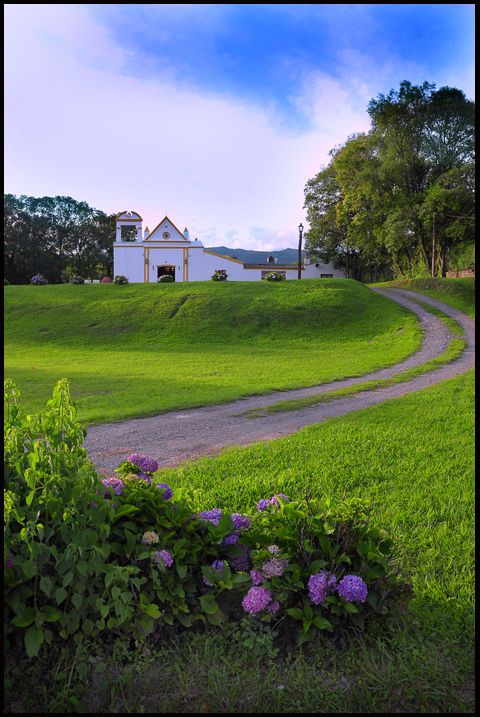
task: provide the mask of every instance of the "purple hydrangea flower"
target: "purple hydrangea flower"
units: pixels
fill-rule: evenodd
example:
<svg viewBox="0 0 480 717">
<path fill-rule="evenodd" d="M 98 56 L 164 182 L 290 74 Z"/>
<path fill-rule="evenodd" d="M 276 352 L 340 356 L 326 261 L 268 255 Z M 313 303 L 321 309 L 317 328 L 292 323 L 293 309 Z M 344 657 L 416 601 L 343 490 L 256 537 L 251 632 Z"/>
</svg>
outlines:
<svg viewBox="0 0 480 717">
<path fill-rule="evenodd" d="M 249 517 L 238 513 L 233 513 L 231 517 L 235 530 L 245 530 L 249 528 L 251 522 Z"/>
<path fill-rule="evenodd" d="M 151 484 L 151 476 L 148 474 L 143 472 L 139 472 L 141 473 L 137 474 L 137 479 L 143 480 L 149 484 Z"/>
<path fill-rule="evenodd" d="M 249 589 L 242 602 L 242 606 L 245 612 L 250 613 L 257 613 L 263 611 L 271 601 L 271 594 L 269 590 L 263 587 L 253 587 Z"/>
<path fill-rule="evenodd" d="M 267 547 L 268 552 L 272 554 L 273 555 L 277 555 L 279 554 L 279 550 L 278 546 L 274 545 L 272 545 Z"/>
<path fill-rule="evenodd" d="M 153 554 L 153 561 L 157 564 L 163 561 L 164 566 L 168 568 L 174 563 L 173 558 L 170 552 L 165 550 L 159 550 Z"/>
<path fill-rule="evenodd" d="M 171 499 L 173 495 L 173 491 L 172 490 L 167 484 L 159 483 L 157 485 L 158 490 L 159 489 L 163 489 L 163 497 L 166 501 L 167 500 Z"/>
<path fill-rule="evenodd" d="M 290 502 L 288 498 L 288 497 L 283 494 L 280 493 L 273 496 L 270 500 L 270 504 L 273 505 L 280 505 L 280 500 L 279 502 L 278 498 L 282 498 L 285 502 Z"/>
<path fill-rule="evenodd" d="M 258 501 L 257 506 L 258 511 L 262 512 L 266 510 L 267 509 L 269 505 L 269 501 L 266 499 L 262 499 Z"/>
<path fill-rule="evenodd" d="M 121 495 L 122 491 L 126 484 L 120 479 L 113 477 L 110 478 L 106 478 L 101 481 L 103 485 L 107 488 L 112 487 L 115 495 Z"/>
<path fill-rule="evenodd" d="M 364 603 L 366 600 L 368 592 L 368 588 L 363 579 L 358 576 L 352 575 L 347 575 L 338 583 L 337 590 L 338 594 L 347 602 L 359 602 Z"/>
<path fill-rule="evenodd" d="M 211 567 L 214 569 L 221 575 L 224 567 L 224 561 L 220 560 L 216 560 L 212 563 Z M 205 577 L 204 576 L 203 581 L 207 586 L 213 586 L 209 579 Z"/>
<path fill-rule="evenodd" d="M 267 610 L 270 612 L 275 613 L 279 610 L 280 606 L 280 603 L 276 600 L 274 601 L 273 601 L 268 605 Z"/>
<path fill-rule="evenodd" d="M 272 558 L 263 563 L 262 568 L 262 572 L 265 577 L 268 578 L 281 576 L 285 571 L 288 565 L 288 560 L 284 559 Z"/>
<path fill-rule="evenodd" d="M 256 586 L 260 585 L 264 582 L 264 578 L 260 571 L 254 569 L 250 571 L 250 577 L 254 586 Z"/>
<path fill-rule="evenodd" d="M 129 456 L 126 460 L 132 463 L 139 467 L 144 473 L 155 473 L 158 469 L 158 463 L 155 459 L 143 454 L 136 454 L 136 453 Z"/>
<path fill-rule="evenodd" d="M 210 522 L 217 527 L 223 515 L 223 510 L 216 508 L 209 511 L 204 511 L 197 514 L 197 517 L 206 522 Z"/>
<path fill-rule="evenodd" d="M 247 571 L 249 568 L 251 563 L 250 558 L 250 551 L 248 546 L 242 544 L 238 546 L 242 551 L 242 555 L 234 557 L 229 559 L 229 563 L 230 567 L 237 571 Z"/>
<path fill-rule="evenodd" d="M 234 532 L 232 532 L 223 539 L 222 544 L 225 545 L 232 545 L 237 543 L 239 539 L 239 537 L 238 533 Z"/>
<path fill-rule="evenodd" d="M 308 586 L 309 596 L 312 603 L 316 605 L 323 603 L 328 593 L 336 589 L 336 578 L 333 574 L 323 570 L 315 574 L 311 575 L 308 581 Z"/>
</svg>

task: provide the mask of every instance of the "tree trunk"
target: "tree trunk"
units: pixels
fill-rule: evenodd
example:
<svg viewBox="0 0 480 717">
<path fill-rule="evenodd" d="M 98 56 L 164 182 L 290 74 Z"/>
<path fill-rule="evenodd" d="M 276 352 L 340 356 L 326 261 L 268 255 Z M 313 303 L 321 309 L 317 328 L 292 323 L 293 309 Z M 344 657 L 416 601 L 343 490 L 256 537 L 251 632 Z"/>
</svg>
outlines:
<svg viewBox="0 0 480 717">
<path fill-rule="evenodd" d="M 431 274 L 432 278 L 435 278 L 437 274 L 437 268 L 436 264 L 437 260 L 437 243 L 436 230 L 435 217 L 435 213 L 433 213 L 432 220 L 432 253 L 431 270 Z"/>
<path fill-rule="evenodd" d="M 442 243 L 441 246 L 441 272 L 442 278 L 445 278 L 447 274 L 447 248 L 446 244 Z"/>
</svg>

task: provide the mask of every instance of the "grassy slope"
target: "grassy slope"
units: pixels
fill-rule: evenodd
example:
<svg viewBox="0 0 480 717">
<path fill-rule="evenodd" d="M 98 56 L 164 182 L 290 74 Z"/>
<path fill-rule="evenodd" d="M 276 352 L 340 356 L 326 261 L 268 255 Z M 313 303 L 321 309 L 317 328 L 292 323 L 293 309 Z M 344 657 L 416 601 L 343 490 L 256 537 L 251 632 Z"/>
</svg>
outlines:
<svg viewBox="0 0 480 717">
<path fill-rule="evenodd" d="M 351 280 L 307 280 L 277 284 L 263 283 L 199 283 L 169 285 L 12 286 L 5 287 L 6 311 L 6 375 L 16 381 L 29 411 L 37 409 L 49 398 L 53 384 L 61 377 L 69 377 L 81 420 L 92 423 L 152 414 L 166 410 L 223 402 L 243 396 L 309 385 L 357 375 L 398 362 L 417 349 L 421 339 L 416 316 Z"/>
<path fill-rule="evenodd" d="M 424 279 L 413 279 L 399 280 L 375 284 L 377 286 L 406 289 L 417 291 L 436 299 L 464 312 L 472 318 L 475 318 L 475 280 L 472 278 L 426 278 Z"/>
<path fill-rule="evenodd" d="M 186 634 L 173 645 L 159 648 L 158 654 L 123 671 L 122 677 L 103 678 L 85 699 L 100 709 L 116 704 L 115 711 L 306 712 L 473 712 L 473 565 L 474 519 L 473 433 L 474 425 L 473 376 L 471 372 L 444 384 L 302 430 L 293 436 L 247 448 L 227 450 L 221 457 L 200 460 L 177 470 L 162 471 L 162 477 L 178 491 L 182 487 L 195 493 L 198 508 L 227 507 L 240 511 L 253 509 L 258 499 L 282 491 L 291 497 L 356 495 L 374 501 L 373 522 L 391 531 L 397 547 L 396 560 L 402 577 L 413 585 L 414 593 L 407 611 L 400 611 L 371 627 L 363 638 L 352 636 L 343 650 L 322 639 L 287 661 L 256 658 L 214 631 L 210 636 Z M 151 686 L 162 684 L 160 693 Z"/>
</svg>

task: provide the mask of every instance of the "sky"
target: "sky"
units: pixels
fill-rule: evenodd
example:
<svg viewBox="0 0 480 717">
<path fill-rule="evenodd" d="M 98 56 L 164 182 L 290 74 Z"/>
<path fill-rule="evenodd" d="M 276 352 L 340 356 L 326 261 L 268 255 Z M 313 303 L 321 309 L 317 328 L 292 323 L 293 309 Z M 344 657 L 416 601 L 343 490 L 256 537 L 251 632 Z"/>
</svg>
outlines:
<svg viewBox="0 0 480 717">
<path fill-rule="evenodd" d="M 399 87 L 401 81 L 458 87 L 474 100 L 474 6 L 465 4 L 366 4 L 351 5 L 253 4 L 184 5 L 74 4 L 46 5 L 6 4 L 5 13 L 5 192 L 35 196 L 72 196 L 108 213 L 137 210 L 151 230 L 165 215 L 209 246 L 223 245 L 268 251 L 297 246 L 299 222 L 307 226 L 304 207 L 304 184 L 329 162 L 329 151 L 354 133 L 368 131 L 371 124 L 366 110 L 369 100 Z"/>
</svg>

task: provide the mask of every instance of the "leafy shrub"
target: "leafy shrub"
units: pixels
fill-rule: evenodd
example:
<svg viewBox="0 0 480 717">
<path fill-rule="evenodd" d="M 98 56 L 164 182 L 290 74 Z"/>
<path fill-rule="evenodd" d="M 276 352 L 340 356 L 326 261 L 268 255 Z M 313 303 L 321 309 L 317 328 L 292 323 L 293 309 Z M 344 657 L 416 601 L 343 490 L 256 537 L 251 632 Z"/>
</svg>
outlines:
<svg viewBox="0 0 480 717">
<path fill-rule="evenodd" d="M 46 278 L 42 275 L 40 274 L 36 274 L 31 278 L 30 283 L 34 285 L 45 285 L 48 283 Z"/>
<path fill-rule="evenodd" d="M 10 281 L 9 283 L 8 279 L 4 278 L 4 285 L 10 285 Z"/>
<path fill-rule="evenodd" d="M 368 509 L 357 499 L 331 505 L 329 501 L 290 501 L 283 494 L 260 500 L 252 516 L 215 509 L 193 513 L 191 496 L 161 482 L 155 458 L 132 453 L 110 477 L 99 477 L 82 446 L 86 431 L 78 423 L 67 380 L 59 381 L 45 410 L 35 418 L 20 411 L 18 390 L 11 380 L 5 382 L 5 536 L 4 547 L 5 585 L 5 635 L 12 644 L 22 638 L 27 656 L 35 657 L 44 643 L 71 640 L 78 646 L 83 645 L 77 668 L 87 670 L 89 641 L 141 645 L 152 631 L 166 625 L 187 627 L 206 622 L 216 625 L 240 623 L 234 640 L 274 655 L 271 630 L 281 625 L 300 626 L 300 641 L 308 639 L 315 630 L 331 630 L 352 624 L 362 629 L 366 618 L 386 612 L 385 601 L 394 585 L 387 560 L 392 544 L 385 532 L 370 525 Z"/>
<path fill-rule="evenodd" d="M 263 278 L 264 280 L 269 281 L 281 281 L 286 280 L 286 274 L 281 272 L 270 272 L 266 274 L 265 274 Z"/>
<path fill-rule="evenodd" d="M 228 276 L 226 270 L 220 269 L 215 271 L 211 278 L 211 280 L 216 281 L 226 281 Z"/>
<path fill-rule="evenodd" d="M 173 276 L 169 274 L 165 274 L 158 278 L 157 282 L 162 283 L 171 283 L 175 281 Z"/>
<path fill-rule="evenodd" d="M 120 285 L 129 283 L 129 282 L 128 278 L 123 275 L 116 275 L 114 278 L 114 282 L 116 285 Z"/>
<path fill-rule="evenodd" d="M 78 275 L 73 275 L 71 279 L 71 283 L 77 285 L 84 284 L 84 278 Z"/>
</svg>

